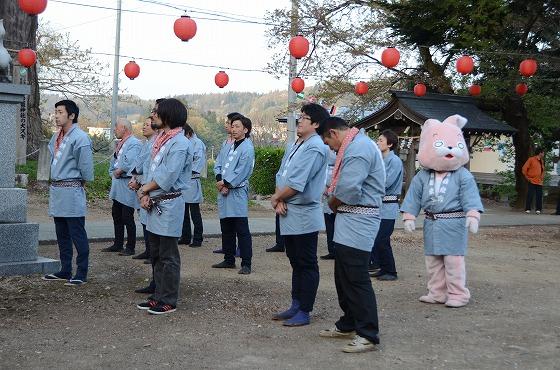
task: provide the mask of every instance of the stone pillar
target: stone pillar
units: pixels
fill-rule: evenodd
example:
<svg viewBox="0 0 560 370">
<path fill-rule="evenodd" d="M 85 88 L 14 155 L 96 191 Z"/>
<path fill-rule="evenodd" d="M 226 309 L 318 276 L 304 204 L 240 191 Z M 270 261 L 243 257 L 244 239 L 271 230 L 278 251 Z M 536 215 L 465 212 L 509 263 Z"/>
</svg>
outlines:
<svg viewBox="0 0 560 370">
<path fill-rule="evenodd" d="M 30 90 L 29 85 L 18 85 L 7 83 L 0 83 L 0 132 L 4 133 L 0 137 L 0 195 L 0 244 L 0 275 L 17 275 L 37 273 L 47 273 L 56 272 L 60 265 L 58 261 L 38 256 L 38 243 L 39 225 L 35 223 L 27 223 L 26 217 L 27 199 L 27 189 L 14 188 L 16 153 L 16 143 L 15 138 L 21 104 L 24 100 L 25 95 L 29 94 Z"/>
<path fill-rule="evenodd" d="M 49 140 L 41 140 L 39 146 L 39 153 L 37 171 L 37 182 L 42 183 L 40 184 L 45 184 L 49 181 L 50 177 L 50 168 L 51 156 L 48 148 Z"/>
</svg>

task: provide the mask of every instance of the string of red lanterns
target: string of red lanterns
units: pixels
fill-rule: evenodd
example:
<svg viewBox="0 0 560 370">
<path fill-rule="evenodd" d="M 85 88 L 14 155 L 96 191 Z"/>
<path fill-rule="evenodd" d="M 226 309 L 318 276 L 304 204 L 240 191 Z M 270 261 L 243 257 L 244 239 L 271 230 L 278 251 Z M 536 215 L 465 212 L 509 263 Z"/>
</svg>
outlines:
<svg viewBox="0 0 560 370">
<path fill-rule="evenodd" d="M 519 83 L 518 85 L 517 83 L 515 90 L 518 95 L 521 96 L 525 95 L 528 91 L 528 87 L 526 83 Z"/>
<path fill-rule="evenodd" d="M 474 84 L 470 86 L 468 90 L 470 95 L 473 96 L 477 96 L 481 94 L 481 86 L 476 84 Z"/>
<path fill-rule="evenodd" d="M 417 83 L 414 87 L 414 94 L 419 97 L 421 97 L 425 95 L 427 90 L 426 85 L 425 85 L 422 83 Z"/>
<path fill-rule="evenodd" d="M 300 34 L 292 38 L 289 43 L 289 51 L 292 56 L 297 59 L 300 59 L 306 56 L 309 50 L 309 41 L 305 37 Z"/>
<path fill-rule="evenodd" d="M 366 95 L 369 90 L 369 86 L 363 81 L 359 81 L 361 82 L 356 83 L 355 88 L 355 93 L 358 95 Z"/>
</svg>

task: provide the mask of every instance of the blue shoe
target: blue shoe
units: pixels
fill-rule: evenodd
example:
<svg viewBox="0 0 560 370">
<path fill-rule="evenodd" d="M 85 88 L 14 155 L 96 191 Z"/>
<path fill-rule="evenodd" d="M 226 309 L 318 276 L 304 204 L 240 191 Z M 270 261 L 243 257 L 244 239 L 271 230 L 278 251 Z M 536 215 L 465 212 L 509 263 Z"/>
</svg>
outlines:
<svg viewBox="0 0 560 370">
<path fill-rule="evenodd" d="M 291 327 L 308 325 L 310 322 L 310 317 L 308 312 L 306 312 L 299 310 L 295 316 L 294 316 L 290 319 L 283 322 L 284 327 L 285 326 L 289 326 Z"/>
<path fill-rule="evenodd" d="M 293 301 L 292 299 L 292 303 L 290 308 L 282 312 L 276 314 L 271 318 L 274 320 L 286 320 L 291 318 L 297 314 L 299 310 L 300 305 L 299 301 L 294 299 Z"/>
</svg>

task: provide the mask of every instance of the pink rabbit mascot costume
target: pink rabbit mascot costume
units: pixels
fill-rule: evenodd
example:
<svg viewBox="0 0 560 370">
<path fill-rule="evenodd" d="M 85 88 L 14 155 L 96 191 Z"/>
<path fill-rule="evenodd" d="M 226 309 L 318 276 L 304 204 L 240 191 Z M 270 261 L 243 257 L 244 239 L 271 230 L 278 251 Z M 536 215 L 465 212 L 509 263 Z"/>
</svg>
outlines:
<svg viewBox="0 0 560 370">
<path fill-rule="evenodd" d="M 461 129 L 468 120 L 458 115 L 453 115 L 442 122 L 429 118 L 422 127 L 418 156 L 419 162 L 423 168 L 415 175 L 401 207 L 405 231 L 412 232 L 415 228 L 415 220 L 422 208 L 426 214 L 423 228 L 425 261 L 428 275 L 427 294 L 419 298 L 426 303 L 444 303 L 449 307 L 461 307 L 469 303 L 470 293 L 466 286 L 465 256 L 467 251 L 468 237 L 467 231 L 476 234 L 483 208 L 476 183 L 473 176 L 464 166 L 469 160 L 469 153 Z"/>
</svg>

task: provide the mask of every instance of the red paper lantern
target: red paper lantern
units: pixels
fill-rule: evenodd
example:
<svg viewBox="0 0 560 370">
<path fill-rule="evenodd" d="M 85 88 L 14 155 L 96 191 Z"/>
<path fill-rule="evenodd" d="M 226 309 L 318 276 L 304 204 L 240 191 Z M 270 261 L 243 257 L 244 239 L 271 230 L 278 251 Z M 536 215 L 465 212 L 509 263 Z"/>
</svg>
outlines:
<svg viewBox="0 0 560 370">
<path fill-rule="evenodd" d="M 520 74 L 526 77 L 530 77 L 536 73 L 537 69 L 537 61 L 533 59 L 525 59 L 520 63 L 519 70 Z"/>
<path fill-rule="evenodd" d="M 125 65 L 124 70 L 125 74 L 129 79 L 133 80 L 140 75 L 140 68 L 138 64 L 134 61 L 130 61 Z"/>
<path fill-rule="evenodd" d="M 355 93 L 358 95 L 364 95 L 368 93 L 369 88 L 366 82 L 361 81 L 355 84 Z"/>
<path fill-rule="evenodd" d="M 229 77 L 226 72 L 222 71 L 219 71 L 215 76 L 215 83 L 219 88 L 223 88 L 224 87 L 228 84 L 229 80 Z"/>
<path fill-rule="evenodd" d="M 521 96 L 525 95 L 528 91 L 528 87 L 527 84 L 523 83 L 519 83 L 518 85 L 517 83 L 515 90 L 518 95 Z"/>
<path fill-rule="evenodd" d="M 299 93 L 303 91 L 305 87 L 305 83 L 303 79 L 298 77 L 292 80 L 291 83 L 292 90 L 297 93 Z"/>
<path fill-rule="evenodd" d="M 290 40 L 289 45 L 289 50 L 291 55 L 297 59 L 298 59 L 302 58 L 306 56 L 309 50 L 309 42 L 306 38 L 301 35 L 297 35 Z"/>
<path fill-rule="evenodd" d="M 193 38 L 196 34 L 197 30 L 197 26 L 195 21 L 188 16 L 184 15 L 177 19 L 174 23 L 174 27 L 173 27 L 175 35 L 184 42 L 188 41 Z"/>
<path fill-rule="evenodd" d="M 26 48 L 25 49 L 21 49 L 18 53 L 17 57 L 20 64 L 23 66 L 28 68 L 35 64 L 36 60 L 36 53 L 32 49 Z"/>
<path fill-rule="evenodd" d="M 395 48 L 387 48 L 382 52 L 381 59 L 383 65 L 388 68 L 392 68 L 396 66 L 399 62 L 400 58 L 400 54 L 398 50 Z"/>
<path fill-rule="evenodd" d="M 456 68 L 458 72 L 464 75 L 468 74 L 472 72 L 474 68 L 474 62 L 472 58 L 470 56 L 464 55 L 457 60 L 456 64 Z"/>
<path fill-rule="evenodd" d="M 481 86 L 476 84 L 474 84 L 469 87 L 469 94 L 473 96 L 477 96 L 480 95 L 481 91 Z"/>
<path fill-rule="evenodd" d="M 42 13 L 46 8 L 47 4 L 47 0 L 18 0 L 18 3 L 21 10 L 26 13 L 30 15 L 36 15 Z"/>
<path fill-rule="evenodd" d="M 426 93 L 426 87 L 425 85 L 421 83 L 417 83 L 414 87 L 414 94 L 419 97 L 421 97 L 425 95 Z"/>
</svg>

